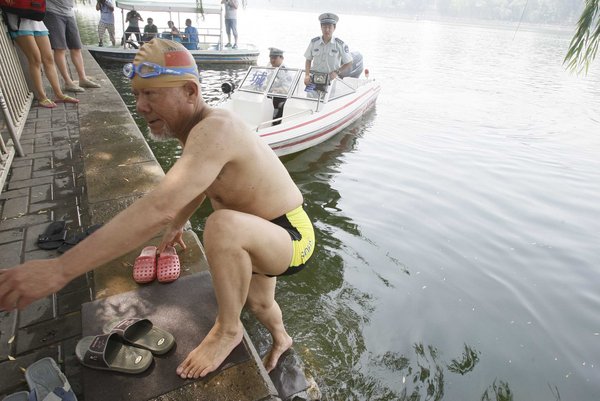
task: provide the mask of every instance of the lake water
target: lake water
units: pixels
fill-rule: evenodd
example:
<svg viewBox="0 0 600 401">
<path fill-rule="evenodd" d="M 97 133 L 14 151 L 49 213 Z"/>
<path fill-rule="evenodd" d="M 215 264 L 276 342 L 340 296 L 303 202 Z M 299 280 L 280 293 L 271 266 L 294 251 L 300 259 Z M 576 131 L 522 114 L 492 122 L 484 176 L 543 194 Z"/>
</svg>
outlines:
<svg viewBox="0 0 600 401">
<path fill-rule="evenodd" d="M 326 400 L 509 400 L 540 401 L 557 400 L 592 401 L 600 397 L 600 60 L 596 61 L 588 75 L 580 78 L 565 71 L 562 62 L 572 31 L 504 28 L 378 17 L 341 14 L 336 34 L 364 55 L 366 65 L 383 86 L 376 108 L 358 123 L 324 144 L 283 160 L 302 190 L 317 231 L 318 247 L 310 270 L 279 281 L 277 296 L 288 329 L 309 373 L 315 376 Z M 239 13 L 240 41 L 256 43 L 261 49 L 260 64 L 266 63 L 269 45 L 286 49 L 286 66 L 302 68 L 307 42 L 320 33 L 317 15 L 327 9 L 308 12 L 247 9 Z M 220 81 L 242 76 L 244 67 L 203 68 L 203 92 L 211 104 L 219 98 Z M 79 15 L 85 41 L 94 45 L 97 14 L 90 6 L 80 6 Z M 181 152 L 174 143 L 150 143 L 166 170 Z M 119 66 L 106 69 L 135 115 L 126 80 L 118 75 Z M 248 330 L 262 350 L 269 344 L 266 333 L 246 316 Z M 192 221 L 201 237 L 204 209 Z"/>
</svg>

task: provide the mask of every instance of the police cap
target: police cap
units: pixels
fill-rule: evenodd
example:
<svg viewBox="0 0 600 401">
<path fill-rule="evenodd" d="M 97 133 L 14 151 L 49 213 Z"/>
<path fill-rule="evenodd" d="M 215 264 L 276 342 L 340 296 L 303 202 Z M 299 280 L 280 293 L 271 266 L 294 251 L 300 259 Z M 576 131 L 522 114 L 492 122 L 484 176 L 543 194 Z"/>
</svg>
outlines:
<svg viewBox="0 0 600 401">
<path fill-rule="evenodd" d="M 320 23 L 323 24 L 331 24 L 336 25 L 339 19 L 339 18 L 336 14 L 330 13 L 324 13 L 319 16 Z"/>
<path fill-rule="evenodd" d="M 269 57 L 283 56 L 284 51 L 280 49 L 272 47 L 270 47 L 269 50 L 270 50 Z"/>
</svg>

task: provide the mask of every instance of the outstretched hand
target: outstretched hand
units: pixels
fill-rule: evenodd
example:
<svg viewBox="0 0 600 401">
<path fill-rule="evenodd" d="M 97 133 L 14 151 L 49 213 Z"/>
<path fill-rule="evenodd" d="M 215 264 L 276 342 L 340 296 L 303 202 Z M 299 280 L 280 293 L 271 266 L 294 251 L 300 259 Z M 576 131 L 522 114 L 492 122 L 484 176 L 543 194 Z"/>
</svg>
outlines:
<svg viewBox="0 0 600 401">
<path fill-rule="evenodd" d="M 174 246 L 178 243 L 184 251 L 187 247 L 183 239 L 183 228 L 174 229 L 168 227 L 164 234 L 161 242 L 158 248 L 158 253 L 163 252 L 167 246 Z"/>
<path fill-rule="evenodd" d="M 58 259 L 47 259 L 45 260 L 33 260 L 9 269 L 0 270 L 0 309 L 10 311 L 16 309 L 23 309 L 36 300 L 42 298 L 60 290 L 68 282 L 64 276 L 62 267 Z"/>
</svg>

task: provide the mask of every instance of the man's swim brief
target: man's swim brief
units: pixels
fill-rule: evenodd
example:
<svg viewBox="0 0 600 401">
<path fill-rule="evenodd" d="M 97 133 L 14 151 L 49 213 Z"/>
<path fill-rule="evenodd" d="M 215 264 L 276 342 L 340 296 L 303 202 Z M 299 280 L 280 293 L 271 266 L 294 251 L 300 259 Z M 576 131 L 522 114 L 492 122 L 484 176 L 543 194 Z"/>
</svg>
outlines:
<svg viewBox="0 0 600 401">
<path fill-rule="evenodd" d="M 278 218 L 271 220 L 271 222 L 285 229 L 289 234 L 292 240 L 293 248 L 293 254 L 291 262 L 288 269 L 283 273 L 277 276 L 291 275 L 302 270 L 313 253 L 315 245 L 315 238 L 313 226 L 308 216 L 302 207 L 299 207 Z"/>
</svg>

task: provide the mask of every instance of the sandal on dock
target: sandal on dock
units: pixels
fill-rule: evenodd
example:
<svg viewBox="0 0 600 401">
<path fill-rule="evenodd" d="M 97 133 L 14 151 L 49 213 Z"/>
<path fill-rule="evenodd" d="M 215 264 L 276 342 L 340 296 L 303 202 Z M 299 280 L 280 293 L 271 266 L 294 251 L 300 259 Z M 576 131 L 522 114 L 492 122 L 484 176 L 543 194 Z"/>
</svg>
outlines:
<svg viewBox="0 0 600 401">
<path fill-rule="evenodd" d="M 180 276 L 180 261 L 175 248 L 171 246 L 167 246 L 164 251 L 159 254 L 156 264 L 158 282 L 167 283 L 174 281 Z"/>
<path fill-rule="evenodd" d="M 118 334 L 114 333 L 84 337 L 76 344 L 75 354 L 82 365 L 90 368 L 113 371 L 132 374 L 142 373 L 149 368 L 153 361 L 152 354 L 149 350 L 139 348 L 127 345 L 122 342 Z"/>
<path fill-rule="evenodd" d="M 56 99 L 55 103 L 66 103 L 77 104 L 80 102 L 79 99 L 67 95 L 63 95 L 62 97 Z"/>
<path fill-rule="evenodd" d="M 38 101 L 39 106 L 46 108 L 54 108 L 58 105 L 48 98 L 46 98 Z"/>
<path fill-rule="evenodd" d="M 45 357 L 31 364 L 25 371 L 25 377 L 31 392 L 29 400 L 42 401 L 58 400 L 63 401 L 78 401 L 66 377 L 53 359 L 49 357 Z"/>
<path fill-rule="evenodd" d="M 175 340 L 172 334 L 161 328 L 154 325 L 149 319 L 141 318 L 126 318 L 124 319 L 116 319 L 104 325 L 103 330 L 106 334 L 116 333 L 127 343 L 137 347 L 146 349 L 157 355 L 161 355 L 166 353 L 175 345 Z"/>
</svg>

